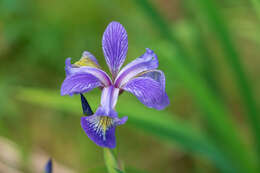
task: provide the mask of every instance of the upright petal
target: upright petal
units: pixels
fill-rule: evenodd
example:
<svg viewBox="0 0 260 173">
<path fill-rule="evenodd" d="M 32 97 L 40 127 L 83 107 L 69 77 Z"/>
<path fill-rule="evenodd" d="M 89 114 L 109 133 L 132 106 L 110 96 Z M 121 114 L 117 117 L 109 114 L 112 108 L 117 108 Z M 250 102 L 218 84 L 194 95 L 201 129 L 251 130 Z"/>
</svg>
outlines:
<svg viewBox="0 0 260 173">
<path fill-rule="evenodd" d="M 136 76 L 141 74 L 146 71 L 156 69 L 158 66 L 158 60 L 156 54 L 151 50 L 147 48 L 145 53 L 140 57 L 136 59 L 130 63 L 125 66 L 119 73 L 115 80 L 115 86 L 120 88 L 129 81 Z"/>
<path fill-rule="evenodd" d="M 101 105 L 104 112 L 103 115 L 105 114 L 106 115 L 114 115 L 114 114 L 110 112 L 115 110 L 114 109 L 116 105 L 119 93 L 119 88 L 115 88 L 115 87 L 111 85 L 112 86 L 106 87 L 104 87 L 102 91 L 101 97 L 101 101 L 100 105 Z"/>
<path fill-rule="evenodd" d="M 62 84 L 61 89 L 61 95 L 70 95 L 84 93 L 89 91 L 97 87 L 102 85 L 99 79 L 94 76 L 94 75 L 87 73 L 75 73 L 77 74 L 70 75 L 66 77 Z"/>
<path fill-rule="evenodd" d="M 107 64 L 113 77 L 115 78 L 126 57 L 127 52 L 128 48 L 128 44 L 127 33 L 125 29 L 120 23 L 116 22 L 111 22 L 107 27 L 103 35 L 102 44 L 102 46 L 104 54 L 106 61 Z"/>
<path fill-rule="evenodd" d="M 169 103 L 169 101 L 168 97 L 166 93 L 159 82 L 156 81 L 149 77 L 138 77 L 131 80 L 127 83 L 124 85 L 123 89 L 133 94 L 144 104 L 148 107 L 153 108 L 160 110 L 165 108 Z"/>
</svg>

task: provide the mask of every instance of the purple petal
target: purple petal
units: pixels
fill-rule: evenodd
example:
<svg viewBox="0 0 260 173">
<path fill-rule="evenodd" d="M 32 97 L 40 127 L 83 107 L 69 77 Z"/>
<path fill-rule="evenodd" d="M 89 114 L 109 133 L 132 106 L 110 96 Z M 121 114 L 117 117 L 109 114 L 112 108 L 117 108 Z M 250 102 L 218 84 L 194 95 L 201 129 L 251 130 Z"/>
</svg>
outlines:
<svg viewBox="0 0 260 173">
<path fill-rule="evenodd" d="M 124 117 L 120 120 L 119 118 L 112 118 L 108 116 L 102 116 L 96 115 L 97 113 L 95 115 L 81 118 L 81 125 L 88 137 L 94 142 L 98 145 L 102 147 L 113 148 L 115 148 L 116 144 L 115 130 L 116 126 L 124 123 L 128 119 Z"/>
<path fill-rule="evenodd" d="M 99 66 L 98 62 L 94 55 L 87 51 L 84 51 L 82 54 L 82 56 L 80 60 L 73 64 L 71 64 L 71 58 L 67 58 L 65 61 L 65 67 L 66 75 L 70 75 L 71 70 L 69 69 L 73 68 L 77 68 L 83 66 L 89 66 L 98 68 Z"/>
<path fill-rule="evenodd" d="M 148 71 L 141 75 L 139 76 L 142 77 L 148 77 L 160 83 L 161 86 L 164 92 L 165 88 L 165 77 L 164 73 L 160 70 L 150 70 L 152 71 Z"/>
<path fill-rule="evenodd" d="M 116 76 L 126 57 L 127 52 L 128 48 L 128 44 L 127 33 L 125 29 L 120 23 L 116 22 L 111 22 L 107 27 L 103 35 L 102 44 L 102 46 L 104 54 L 106 61 L 107 64 L 113 77 L 117 77 Z"/>
<path fill-rule="evenodd" d="M 71 75 L 79 73 L 81 74 L 84 73 L 90 74 L 94 76 L 98 79 L 100 80 L 103 85 L 104 86 L 108 86 L 112 84 L 111 80 L 107 73 L 102 70 L 98 68 L 86 66 L 77 67 L 73 67 L 73 66 L 70 61 L 71 61 L 71 58 L 67 58 L 65 62 L 66 66 L 65 65 L 66 76 Z"/>
<path fill-rule="evenodd" d="M 71 58 L 67 58 L 65 61 L 65 68 L 66 76 L 71 75 L 71 68 L 73 68 L 71 64 Z"/>
<path fill-rule="evenodd" d="M 144 104 L 148 107 L 153 108 L 160 110 L 165 108 L 169 103 L 169 100 L 167 95 L 163 88 L 162 88 L 160 83 L 154 80 L 149 77 L 138 77 L 129 81 L 123 88 L 124 90 L 128 91 L 133 94 Z"/>
<path fill-rule="evenodd" d="M 121 125 L 125 124 L 128 119 L 128 117 L 126 116 L 124 117 L 120 118 L 122 119 L 116 118 L 115 119 L 115 124 L 117 125 Z"/>
<path fill-rule="evenodd" d="M 116 111 L 112 108 L 103 107 L 101 104 L 96 111 L 96 113 L 94 113 L 98 116 L 108 116 L 112 118 L 114 118 L 118 117 L 118 115 Z"/>
<path fill-rule="evenodd" d="M 108 115 L 112 114 L 110 112 L 115 108 L 117 101 L 119 93 L 119 88 L 115 88 L 115 87 L 111 85 L 112 86 L 106 87 L 104 87 L 102 91 L 101 100 L 101 105 L 103 109 L 104 113 L 102 114 L 105 115 L 103 114 Z"/>
<path fill-rule="evenodd" d="M 136 59 L 130 63 L 125 66 L 119 73 L 116 79 L 115 80 L 115 86 L 120 88 L 130 80 L 138 75 L 140 75 L 140 73 L 142 73 L 146 71 L 156 69 L 158 66 L 158 60 L 156 54 L 151 50 L 147 48 L 145 53 L 140 57 Z"/>
<path fill-rule="evenodd" d="M 119 119 L 117 113 L 114 109 L 116 104 L 119 92 L 119 88 L 116 88 L 112 85 L 110 86 L 102 88 L 101 103 L 95 114 L 92 116 L 87 117 L 83 117 L 81 120 L 81 125 L 88 137 L 98 145 L 102 147 L 114 148 L 116 146 L 115 131 L 116 126 L 124 124 L 127 120 L 127 117 L 123 117 L 122 119 Z"/>
<path fill-rule="evenodd" d="M 84 93 L 89 91 L 99 86 L 101 86 L 101 84 L 100 80 L 93 75 L 88 73 L 78 73 L 71 75 L 67 76 L 65 80 L 63 82 L 61 88 L 61 95 L 71 95 L 75 94 Z"/>
<path fill-rule="evenodd" d="M 87 51 L 85 51 L 82 53 L 82 57 L 87 57 L 91 59 L 92 61 L 98 65 L 99 65 L 97 60 L 94 55 Z"/>
<path fill-rule="evenodd" d="M 82 117 L 81 120 L 81 125 L 88 137 L 94 142 L 98 145 L 102 147 L 115 148 L 116 144 L 115 131 L 115 125 L 111 122 L 113 122 L 112 118 L 106 117 L 105 118 L 100 116 L 92 115 L 94 116 Z M 107 121 L 107 125 L 104 125 L 105 122 L 103 121 Z"/>
</svg>

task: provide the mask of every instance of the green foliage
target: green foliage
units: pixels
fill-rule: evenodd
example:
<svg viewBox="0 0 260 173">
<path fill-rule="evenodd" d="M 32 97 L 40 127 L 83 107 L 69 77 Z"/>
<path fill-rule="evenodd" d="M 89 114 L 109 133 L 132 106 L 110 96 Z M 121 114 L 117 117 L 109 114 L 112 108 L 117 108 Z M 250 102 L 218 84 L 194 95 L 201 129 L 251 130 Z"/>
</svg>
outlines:
<svg viewBox="0 0 260 173">
<path fill-rule="evenodd" d="M 211 160 L 221 169 L 226 172 L 236 172 L 234 166 L 224 153 L 221 152 L 210 140 L 206 138 L 195 129 L 191 130 L 191 125 L 185 123 L 171 117 L 168 113 L 156 111 L 145 107 L 139 103 L 124 95 L 121 99 L 128 100 L 128 104 L 118 103 L 117 109 L 120 115 L 128 115 L 129 119 L 128 123 L 142 130 L 163 140 L 168 143 L 169 142 L 173 144 L 177 143 L 178 145 L 183 147 L 187 151 L 193 152 L 195 154 L 199 154 L 207 156 Z M 46 90 L 34 89 L 29 89 L 22 88 L 18 89 L 17 98 L 20 100 L 34 104 L 63 111 L 67 111 L 72 113 L 76 115 L 80 115 L 79 111 L 80 105 L 79 100 L 78 102 L 79 97 L 73 98 L 69 98 L 65 99 L 61 97 L 55 92 Z M 110 171 L 113 171 L 113 168 L 117 168 L 117 159 L 115 158 L 114 151 L 105 148 L 104 152 L 106 164 L 109 165 Z M 90 93 L 88 96 L 90 103 L 97 102 L 99 97 L 96 96 Z M 136 112 L 139 114 L 134 114 L 131 109 L 127 109 L 130 107 L 134 107 Z"/>
</svg>

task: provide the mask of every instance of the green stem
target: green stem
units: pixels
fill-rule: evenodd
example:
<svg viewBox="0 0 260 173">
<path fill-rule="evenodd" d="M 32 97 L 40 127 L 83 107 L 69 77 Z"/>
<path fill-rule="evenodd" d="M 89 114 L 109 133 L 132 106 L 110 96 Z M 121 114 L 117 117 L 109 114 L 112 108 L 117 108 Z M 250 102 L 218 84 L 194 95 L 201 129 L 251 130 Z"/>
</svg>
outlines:
<svg viewBox="0 0 260 173">
<path fill-rule="evenodd" d="M 117 155 L 116 149 L 114 149 L 104 148 L 104 159 L 108 172 L 109 173 L 122 173 L 124 172 L 121 167 L 118 160 Z"/>
</svg>

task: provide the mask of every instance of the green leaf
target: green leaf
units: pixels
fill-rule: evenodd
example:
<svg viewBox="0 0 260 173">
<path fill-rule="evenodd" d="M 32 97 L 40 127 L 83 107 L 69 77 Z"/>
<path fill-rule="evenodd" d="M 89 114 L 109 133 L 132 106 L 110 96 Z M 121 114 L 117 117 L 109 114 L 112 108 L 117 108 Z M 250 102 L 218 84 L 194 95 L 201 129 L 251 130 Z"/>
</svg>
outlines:
<svg viewBox="0 0 260 173">
<path fill-rule="evenodd" d="M 260 122 L 260 116 L 256 101 L 254 97 L 254 93 L 252 91 L 252 86 L 249 80 L 246 75 L 244 68 L 241 62 L 241 58 L 231 38 L 231 34 L 228 29 L 226 23 L 224 19 L 220 14 L 216 4 L 215 4 L 213 0 L 200 0 L 196 3 L 202 13 L 206 18 L 208 25 L 212 31 L 216 34 L 216 36 L 219 40 L 226 58 L 226 60 L 229 64 L 230 67 L 233 71 L 233 75 L 237 84 L 238 88 L 240 92 L 247 110 L 248 114 L 247 114 L 250 125 L 255 138 L 256 147 L 258 154 L 258 159 L 260 159 L 260 132 L 259 134 L 260 128 L 259 124 Z M 259 3 L 255 3 L 258 5 L 259 7 Z"/>
<path fill-rule="evenodd" d="M 185 49 L 182 45 L 180 41 L 178 40 L 176 34 L 175 36 L 173 31 L 172 33 L 172 28 L 168 26 L 167 22 L 164 19 L 158 12 L 154 6 L 147 0 L 134 0 L 151 19 L 150 21 L 153 22 L 154 26 L 158 29 L 165 40 L 169 41 L 172 45 L 172 49 L 177 49 L 182 51 L 178 51 L 179 56 L 180 58 L 179 60 L 186 64 L 188 66 L 192 69 L 194 69 L 193 65 L 187 54 L 187 50 L 186 52 Z"/>
</svg>

